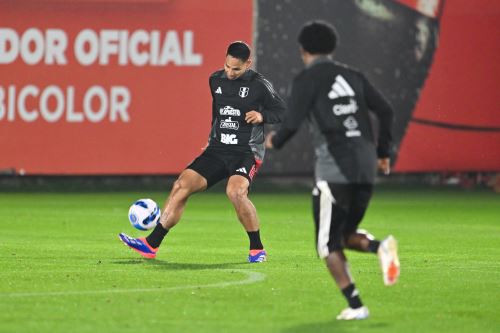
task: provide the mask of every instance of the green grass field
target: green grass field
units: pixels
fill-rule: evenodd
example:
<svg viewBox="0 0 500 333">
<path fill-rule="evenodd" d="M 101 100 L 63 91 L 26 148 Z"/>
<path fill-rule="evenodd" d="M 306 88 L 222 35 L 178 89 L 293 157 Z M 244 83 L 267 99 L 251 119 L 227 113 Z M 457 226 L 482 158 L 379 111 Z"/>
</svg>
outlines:
<svg viewBox="0 0 500 333">
<path fill-rule="evenodd" d="M 457 192 L 445 190 L 377 190 L 362 226 L 380 239 L 391 232 L 399 240 L 402 271 L 400 282 L 393 287 L 384 287 L 376 256 L 349 252 L 352 271 L 363 300 L 372 313 L 368 320 L 356 322 L 337 322 L 334 317 L 346 304 L 322 263 L 316 256 L 309 193 L 290 194 L 251 194 L 262 223 L 261 233 L 269 255 L 268 262 L 261 264 L 246 264 L 248 240 L 224 194 L 216 191 L 196 195 L 189 201 L 183 220 L 167 237 L 156 260 L 142 259 L 118 240 L 117 234 L 122 231 L 136 236 L 148 234 L 132 229 L 127 219 L 128 204 L 141 197 L 150 197 L 162 204 L 166 193 L 112 193 L 74 194 L 0 193 L 0 332 L 286 332 L 500 332 L 500 197 L 490 192 Z"/>
</svg>

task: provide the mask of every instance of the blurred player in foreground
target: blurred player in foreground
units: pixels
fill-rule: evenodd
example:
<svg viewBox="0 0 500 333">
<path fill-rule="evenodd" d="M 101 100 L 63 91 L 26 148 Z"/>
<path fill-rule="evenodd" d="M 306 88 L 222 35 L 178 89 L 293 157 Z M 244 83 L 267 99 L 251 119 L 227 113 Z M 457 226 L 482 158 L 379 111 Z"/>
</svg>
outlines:
<svg viewBox="0 0 500 333">
<path fill-rule="evenodd" d="M 160 221 L 150 235 L 144 238 L 132 238 L 122 233 L 118 236 L 125 244 L 147 258 L 155 258 L 160 244 L 167 234 L 180 220 L 189 197 L 193 194 L 205 190 L 223 179 L 228 179 L 226 192 L 236 211 L 239 220 L 248 234 L 250 244 L 248 262 L 263 262 L 268 257 L 260 238 L 260 225 L 255 207 L 248 197 L 249 188 L 264 158 L 264 123 L 279 123 L 285 110 L 285 103 L 277 94 L 270 83 L 260 74 L 250 69 L 251 64 L 250 49 L 247 44 L 238 41 L 230 44 L 226 53 L 224 69 L 214 72 L 208 80 L 212 96 L 212 126 L 207 147 L 180 175 L 175 182 L 165 205 Z"/>
<path fill-rule="evenodd" d="M 281 148 L 296 132 L 304 120 L 308 118 L 316 156 L 315 173 L 315 186 L 313 190 L 313 212 L 316 229 L 317 251 L 320 257 L 325 259 L 328 269 L 348 302 L 348 307 L 336 317 L 340 320 L 365 319 L 369 316 L 368 308 L 363 305 L 350 273 L 343 248 L 378 254 L 382 267 L 384 283 L 389 286 L 397 282 L 399 274 L 399 264 L 396 240 L 391 236 L 380 242 L 358 228 L 368 206 L 372 193 L 377 167 L 385 174 L 390 173 L 390 161 L 389 157 L 392 135 L 393 110 L 387 101 L 370 83 L 362 73 L 332 60 L 332 54 L 336 46 L 337 37 L 334 27 L 324 22 L 312 22 L 305 25 L 299 34 L 298 40 L 305 69 L 294 78 L 288 106 L 289 110 L 279 131 L 270 133 L 266 138 L 266 148 Z M 379 121 L 378 143 L 375 142 L 368 111 L 373 111 Z"/>
</svg>

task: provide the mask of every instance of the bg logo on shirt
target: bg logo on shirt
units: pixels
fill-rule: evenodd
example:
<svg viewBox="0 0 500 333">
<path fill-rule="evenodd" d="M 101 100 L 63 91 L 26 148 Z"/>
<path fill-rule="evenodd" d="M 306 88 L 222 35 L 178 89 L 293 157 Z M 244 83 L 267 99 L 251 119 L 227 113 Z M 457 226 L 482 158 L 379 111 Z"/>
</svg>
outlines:
<svg viewBox="0 0 500 333">
<path fill-rule="evenodd" d="M 221 143 L 228 144 L 238 144 L 238 139 L 236 138 L 236 134 L 226 134 L 222 133 L 221 136 Z"/>
</svg>

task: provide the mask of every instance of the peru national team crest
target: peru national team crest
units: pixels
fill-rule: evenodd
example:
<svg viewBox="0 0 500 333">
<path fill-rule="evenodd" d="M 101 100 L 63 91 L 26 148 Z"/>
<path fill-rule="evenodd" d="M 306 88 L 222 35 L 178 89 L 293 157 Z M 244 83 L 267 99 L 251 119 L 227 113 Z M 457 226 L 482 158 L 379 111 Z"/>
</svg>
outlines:
<svg viewBox="0 0 500 333">
<path fill-rule="evenodd" d="M 249 88 L 247 87 L 240 87 L 239 94 L 239 96 L 242 98 L 246 98 L 244 97 L 248 96 Z"/>
</svg>

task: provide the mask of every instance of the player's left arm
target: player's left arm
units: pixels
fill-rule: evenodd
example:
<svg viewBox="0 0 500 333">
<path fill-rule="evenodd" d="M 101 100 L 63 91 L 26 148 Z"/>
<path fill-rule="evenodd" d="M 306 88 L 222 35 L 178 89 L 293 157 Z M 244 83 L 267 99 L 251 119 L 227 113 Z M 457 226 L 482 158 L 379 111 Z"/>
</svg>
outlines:
<svg viewBox="0 0 500 333">
<path fill-rule="evenodd" d="M 392 141 L 392 132 L 394 117 L 394 112 L 392 107 L 383 95 L 368 81 L 364 75 L 362 76 L 365 98 L 368 106 L 376 115 L 379 121 L 379 130 L 377 147 L 378 163 L 378 169 L 382 171 L 387 176 L 390 172 L 390 156 Z"/>
<path fill-rule="evenodd" d="M 255 124 L 261 123 L 272 124 L 279 123 L 282 121 L 286 108 L 285 103 L 275 90 L 270 82 L 263 78 L 258 78 L 262 86 L 263 94 L 262 106 L 259 111 L 253 110 L 246 113 L 246 121 Z"/>
<path fill-rule="evenodd" d="M 394 112 L 392 107 L 385 97 L 368 81 L 364 75 L 362 75 L 365 99 L 370 110 L 374 112 L 379 121 L 379 128 L 377 150 L 378 159 L 388 159 L 390 156 L 390 152 L 393 139 L 392 132 L 394 117 Z"/>
</svg>

